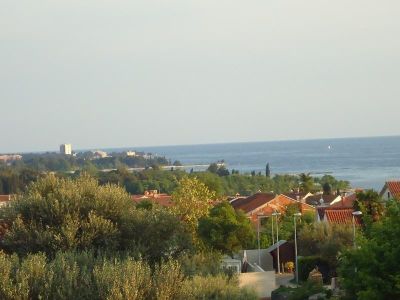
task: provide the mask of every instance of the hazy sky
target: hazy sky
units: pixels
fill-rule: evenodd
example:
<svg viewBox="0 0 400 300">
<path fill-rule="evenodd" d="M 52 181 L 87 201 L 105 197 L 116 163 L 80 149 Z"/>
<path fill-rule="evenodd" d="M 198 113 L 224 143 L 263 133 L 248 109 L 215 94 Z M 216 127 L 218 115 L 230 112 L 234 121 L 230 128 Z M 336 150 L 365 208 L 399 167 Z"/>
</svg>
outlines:
<svg viewBox="0 0 400 300">
<path fill-rule="evenodd" d="M 57 149 L 60 143 L 69 142 L 75 148 L 85 148 L 251 141 L 359 136 L 394 135 L 400 134 L 400 0 L 375 0 L 248 0 L 244 1 L 228 0 L 125 0 L 58 0 L 38 1 L 1 0 L 0 5 L 0 152 L 48 150 Z"/>
</svg>

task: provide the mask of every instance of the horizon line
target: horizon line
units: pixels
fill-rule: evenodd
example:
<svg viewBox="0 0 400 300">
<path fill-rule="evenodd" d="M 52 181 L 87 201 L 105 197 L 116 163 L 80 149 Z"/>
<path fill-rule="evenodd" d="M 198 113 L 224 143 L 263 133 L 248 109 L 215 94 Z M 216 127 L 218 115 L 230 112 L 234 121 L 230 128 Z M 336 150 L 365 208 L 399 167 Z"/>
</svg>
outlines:
<svg viewBox="0 0 400 300">
<path fill-rule="evenodd" d="M 400 137 L 400 135 L 381 135 L 379 136 L 360 136 L 340 137 L 314 138 L 285 139 L 266 140 L 250 141 L 241 141 L 219 142 L 202 143 L 194 144 L 170 144 L 158 145 L 136 146 L 107 146 L 84 148 L 77 148 L 74 152 L 88 151 L 93 150 L 116 149 L 125 149 L 130 148 L 134 150 L 136 148 L 149 148 L 172 147 L 177 147 L 200 146 L 218 145 L 237 144 L 246 144 L 263 143 L 286 142 L 310 141 L 327 140 L 332 140 L 355 139 L 363 139 L 386 138 L 391 138 Z M 50 153 L 59 152 L 56 150 L 38 150 L 34 151 L 26 151 L 14 152 L 0 153 L 0 155 L 15 154 L 25 154 L 44 153 L 48 152 Z"/>
</svg>

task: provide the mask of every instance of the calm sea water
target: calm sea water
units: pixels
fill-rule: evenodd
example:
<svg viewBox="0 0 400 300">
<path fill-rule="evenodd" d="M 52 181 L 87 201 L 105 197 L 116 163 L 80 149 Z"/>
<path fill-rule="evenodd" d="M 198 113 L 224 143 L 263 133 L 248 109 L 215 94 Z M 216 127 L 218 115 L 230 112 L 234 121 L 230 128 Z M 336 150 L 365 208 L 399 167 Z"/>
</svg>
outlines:
<svg viewBox="0 0 400 300">
<path fill-rule="evenodd" d="M 236 169 L 242 172 L 261 171 L 264 175 L 266 163 L 269 163 L 272 174 L 297 174 L 303 172 L 309 172 L 316 176 L 321 176 L 325 174 L 330 174 L 338 178 L 350 181 L 353 187 L 381 189 L 385 181 L 389 179 L 400 178 L 400 137 L 391 137 L 357 138 L 289 141 L 263 142 L 221 144 L 153 147 L 141 147 L 129 148 L 158 154 L 174 160 L 179 160 L 184 164 L 207 164 L 223 159 L 229 169 Z"/>
</svg>

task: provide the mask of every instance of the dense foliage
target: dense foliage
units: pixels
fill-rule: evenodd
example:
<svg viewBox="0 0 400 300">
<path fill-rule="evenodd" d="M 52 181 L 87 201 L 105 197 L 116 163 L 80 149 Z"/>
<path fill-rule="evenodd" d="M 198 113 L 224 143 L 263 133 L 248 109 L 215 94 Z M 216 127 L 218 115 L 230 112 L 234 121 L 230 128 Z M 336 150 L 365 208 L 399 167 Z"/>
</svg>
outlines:
<svg viewBox="0 0 400 300">
<path fill-rule="evenodd" d="M 147 256 L 152 260 L 175 256 L 191 248 L 190 237 L 183 225 L 171 212 L 157 208 L 150 211 L 146 210 L 137 210 L 129 196 L 123 189 L 116 186 L 108 185 L 100 186 L 97 181 L 87 176 L 81 177 L 75 180 L 58 178 L 54 176 L 49 176 L 31 185 L 27 192 L 19 197 L 8 207 L 1 210 L 1 219 L 9 223 L 10 228 L 5 235 L 0 245 L 5 250 L 23 255 L 30 253 L 43 252 L 50 256 L 54 256 L 57 251 L 86 250 L 129 251 Z"/>
<path fill-rule="evenodd" d="M 314 223 L 307 225 L 300 229 L 298 239 L 299 256 L 314 256 L 321 257 L 329 266 L 330 272 L 329 276 L 336 276 L 336 269 L 338 265 L 338 256 L 340 253 L 353 246 L 353 235 L 352 226 L 329 224 L 324 222 Z"/>
<path fill-rule="evenodd" d="M 137 208 L 124 189 L 114 185 L 99 185 L 97 180 L 85 175 L 75 179 L 59 178 L 51 174 L 30 185 L 27 191 L 21 195 L 7 207 L 1 209 L 1 221 L 8 223 L 9 227 L 0 243 L 0 299 L 177 299 L 258 299 L 253 292 L 239 288 L 237 277 L 225 274 L 220 268 L 220 254 L 197 252 L 192 243 L 196 239 L 197 223 L 191 221 L 204 216 L 203 210 L 190 221 L 186 223 L 182 215 L 161 207 Z M 204 184 L 194 179 L 185 178 L 179 183 L 174 198 L 184 202 L 185 195 L 195 206 L 214 196 Z"/>
<path fill-rule="evenodd" d="M 53 260 L 48 260 L 43 253 L 31 254 L 21 259 L 16 255 L 7 255 L 0 251 L 0 299 L 8 300 L 49 299 L 86 299 L 95 300 L 106 299 L 113 300 L 134 299 L 138 300 L 151 299 L 179 300 L 192 299 L 257 299 L 256 295 L 252 292 L 238 287 L 237 278 L 230 278 L 222 274 L 199 276 L 201 275 L 187 276 L 179 261 L 173 260 L 166 261 L 151 268 L 145 261 L 124 257 L 115 258 L 111 260 L 106 257 L 95 256 L 90 252 L 68 252 L 64 253 L 59 252 Z"/>
<path fill-rule="evenodd" d="M 388 203 L 386 215 L 381 221 L 373 224 L 368 237 L 359 241 L 357 249 L 346 251 L 342 257 L 340 268 L 340 273 L 346 293 L 348 299 L 400 299 L 400 270 L 398 266 L 400 255 L 400 203 L 396 202 Z"/>
<path fill-rule="evenodd" d="M 203 240 L 206 245 L 214 249 L 230 255 L 242 249 L 248 249 L 254 246 L 255 237 L 254 230 L 247 216 L 241 211 L 236 212 L 228 202 L 224 201 L 211 208 L 209 215 L 200 219 L 198 230 L 200 238 Z"/>
</svg>

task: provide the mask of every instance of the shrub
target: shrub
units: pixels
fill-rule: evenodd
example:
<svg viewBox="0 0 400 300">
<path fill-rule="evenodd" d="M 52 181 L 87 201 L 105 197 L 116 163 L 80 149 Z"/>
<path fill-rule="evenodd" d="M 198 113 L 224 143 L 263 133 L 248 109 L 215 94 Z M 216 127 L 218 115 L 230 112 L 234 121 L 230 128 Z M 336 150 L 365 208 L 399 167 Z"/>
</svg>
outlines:
<svg viewBox="0 0 400 300">
<path fill-rule="evenodd" d="M 306 281 L 308 278 L 310 272 L 316 267 L 318 267 L 319 272 L 321 272 L 325 283 L 329 283 L 331 277 L 330 274 L 330 268 L 329 264 L 326 260 L 319 256 L 308 256 L 306 257 L 299 257 L 298 262 L 299 272 L 299 280 L 302 281 Z"/>
</svg>

